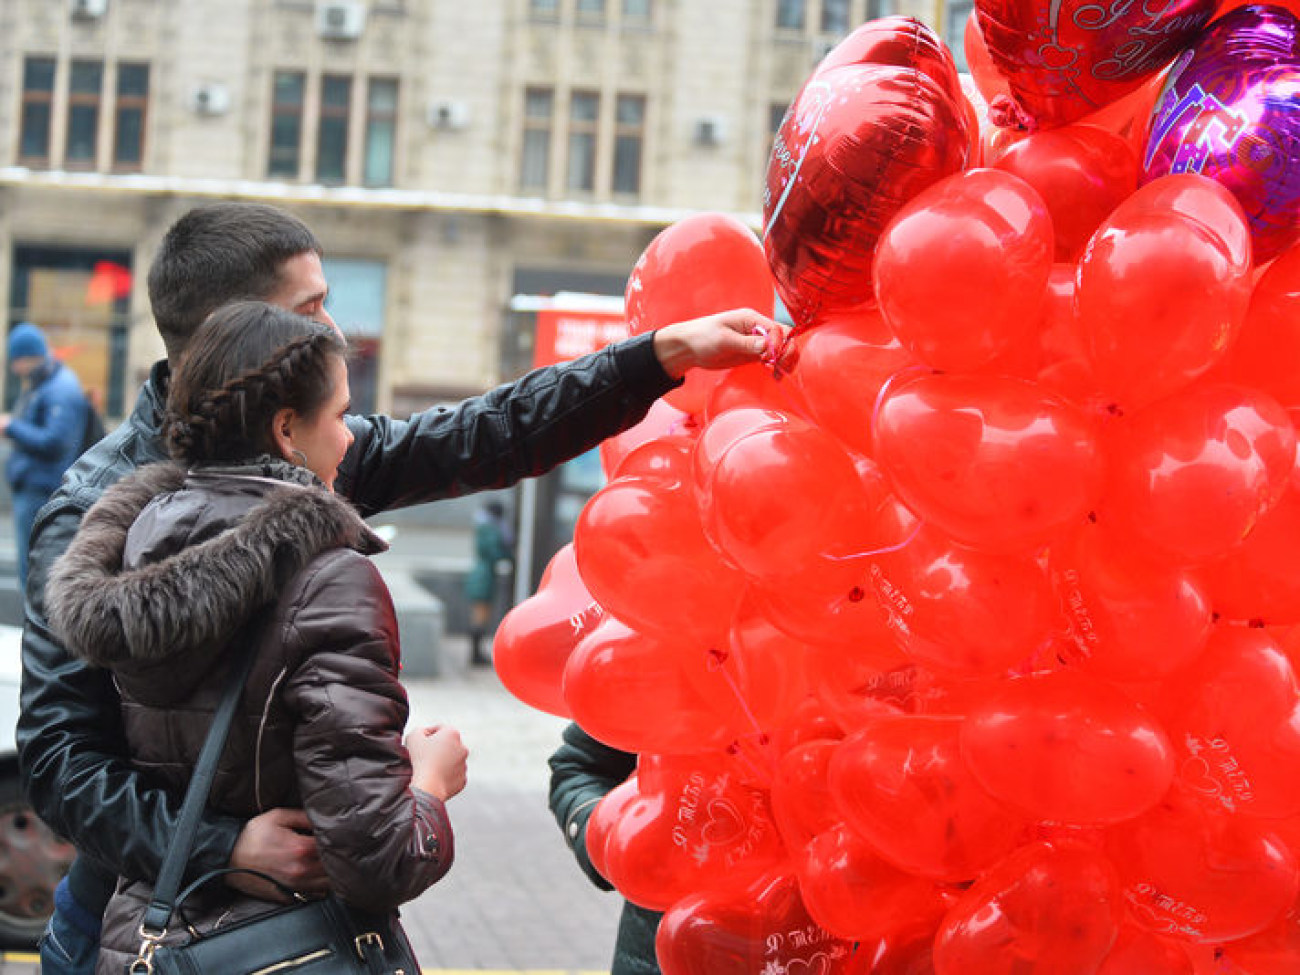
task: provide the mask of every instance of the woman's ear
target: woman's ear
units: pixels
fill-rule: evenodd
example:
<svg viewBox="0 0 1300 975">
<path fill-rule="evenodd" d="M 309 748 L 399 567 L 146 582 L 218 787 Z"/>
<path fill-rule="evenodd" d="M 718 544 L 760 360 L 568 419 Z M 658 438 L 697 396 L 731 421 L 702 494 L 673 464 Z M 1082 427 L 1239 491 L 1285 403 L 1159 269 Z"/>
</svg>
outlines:
<svg viewBox="0 0 1300 975">
<path fill-rule="evenodd" d="M 291 408 L 285 407 L 277 411 L 272 419 L 271 434 L 271 439 L 276 448 L 276 452 L 285 460 L 295 464 L 296 453 L 293 435 L 298 418 L 297 412 Z"/>
</svg>

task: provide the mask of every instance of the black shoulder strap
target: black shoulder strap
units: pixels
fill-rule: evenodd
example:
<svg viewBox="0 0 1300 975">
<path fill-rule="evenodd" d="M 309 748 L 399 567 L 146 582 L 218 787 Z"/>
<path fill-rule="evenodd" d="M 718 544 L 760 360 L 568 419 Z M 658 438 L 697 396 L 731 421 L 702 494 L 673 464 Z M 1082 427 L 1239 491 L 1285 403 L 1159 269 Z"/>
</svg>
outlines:
<svg viewBox="0 0 1300 975">
<path fill-rule="evenodd" d="M 142 923 L 142 931 L 158 936 L 165 932 L 172 915 L 183 876 L 193 845 L 198 824 L 206 805 L 215 776 L 218 760 L 224 748 L 233 717 L 256 655 L 256 641 L 248 641 L 230 673 L 220 702 L 199 755 L 181 807 L 175 834 L 170 843 Z"/>
</svg>

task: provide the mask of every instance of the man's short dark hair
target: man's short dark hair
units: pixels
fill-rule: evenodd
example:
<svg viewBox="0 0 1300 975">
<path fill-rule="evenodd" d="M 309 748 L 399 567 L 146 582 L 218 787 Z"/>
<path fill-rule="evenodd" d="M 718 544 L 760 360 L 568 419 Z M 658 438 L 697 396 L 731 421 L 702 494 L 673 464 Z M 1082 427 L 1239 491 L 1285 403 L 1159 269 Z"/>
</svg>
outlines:
<svg viewBox="0 0 1300 975">
<path fill-rule="evenodd" d="M 202 322 L 218 307 L 237 298 L 264 299 L 274 292 L 283 263 L 293 257 L 309 251 L 321 254 L 321 247 L 309 228 L 297 217 L 271 205 L 239 201 L 223 201 L 196 207 L 179 218 L 166 233 L 148 274 L 148 291 L 154 317 L 170 358 L 174 363 Z"/>
</svg>

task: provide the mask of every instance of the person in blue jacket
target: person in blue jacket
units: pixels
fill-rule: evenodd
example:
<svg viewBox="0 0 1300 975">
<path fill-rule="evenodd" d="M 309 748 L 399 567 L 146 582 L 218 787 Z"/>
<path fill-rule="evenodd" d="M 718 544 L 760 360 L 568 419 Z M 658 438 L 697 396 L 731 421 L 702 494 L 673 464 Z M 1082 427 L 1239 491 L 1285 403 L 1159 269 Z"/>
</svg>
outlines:
<svg viewBox="0 0 1300 975">
<path fill-rule="evenodd" d="M 5 472 L 11 489 L 20 583 L 26 584 L 29 537 L 38 511 L 59 487 L 63 474 L 80 455 L 90 406 L 74 371 L 54 359 L 42 330 L 28 321 L 13 326 L 8 337 L 8 365 L 23 385 L 12 414 L 0 414 L 0 433 L 13 441 Z"/>
</svg>

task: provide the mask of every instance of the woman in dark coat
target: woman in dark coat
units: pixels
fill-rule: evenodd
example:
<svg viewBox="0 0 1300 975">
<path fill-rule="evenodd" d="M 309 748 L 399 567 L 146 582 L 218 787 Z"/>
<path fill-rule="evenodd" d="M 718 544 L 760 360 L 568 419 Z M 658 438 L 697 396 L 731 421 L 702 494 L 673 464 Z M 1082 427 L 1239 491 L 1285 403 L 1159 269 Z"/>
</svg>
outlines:
<svg viewBox="0 0 1300 975">
<path fill-rule="evenodd" d="M 409 707 L 398 678 L 399 644 L 393 605 L 379 572 L 367 556 L 385 547 L 350 506 L 330 491 L 351 436 L 343 420 L 349 400 L 343 339 L 329 327 L 261 302 L 243 302 L 219 308 L 200 329 L 171 385 L 165 429 L 173 462 L 144 467 L 112 487 L 88 513 L 74 541 L 53 571 L 47 589 L 50 622 L 69 648 L 89 662 L 112 669 L 122 697 L 122 716 L 132 761 L 180 795 L 188 781 L 236 649 L 253 643 L 257 653 L 209 800 L 211 809 L 245 819 L 278 806 L 306 811 L 334 894 L 369 911 L 392 911 L 439 880 L 453 861 L 452 833 L 444 803 L 464 787 L 466 751 L 452 728 L 419 728 L 402 740 Z M 98 974 L 121 973 L 140 947 L 138 928 L 153 884 L 122 877 L 105 915 Z M 215 882 L 186 914 L 200 932 L 269 910 L 272 905 Z M 167 941 L 190 937 L 182 926 Z"/>
</svg>

